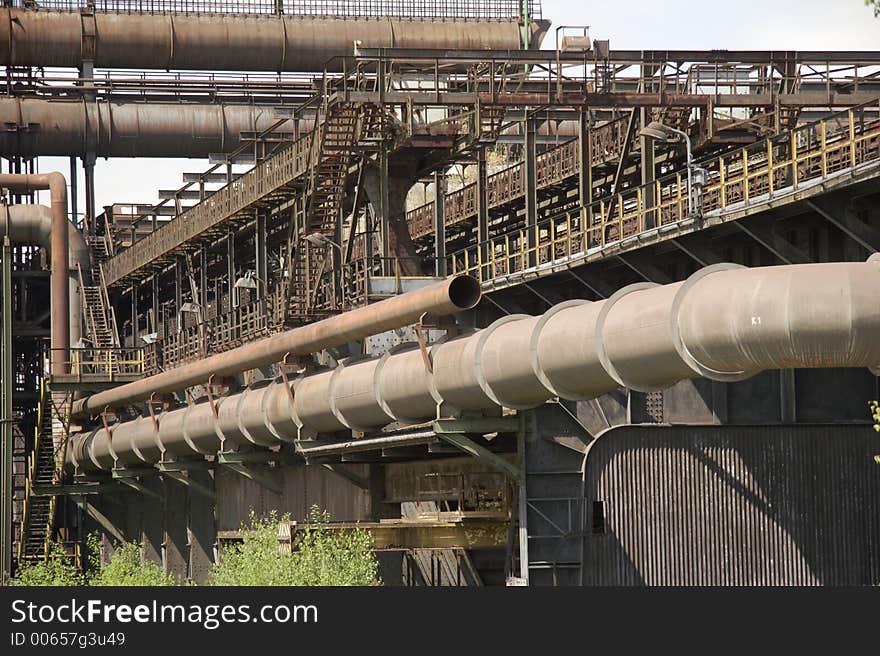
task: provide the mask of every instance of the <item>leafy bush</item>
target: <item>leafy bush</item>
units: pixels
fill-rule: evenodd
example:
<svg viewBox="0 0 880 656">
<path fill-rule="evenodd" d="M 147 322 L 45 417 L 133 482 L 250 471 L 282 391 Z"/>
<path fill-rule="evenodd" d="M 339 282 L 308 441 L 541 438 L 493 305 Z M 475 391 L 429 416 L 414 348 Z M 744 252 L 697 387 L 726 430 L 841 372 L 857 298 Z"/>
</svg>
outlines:
<svg viewBox="0 0 880 656">
<path fill-rule="evenodd" d="M 290 520 L 288 514 L 279 519 L 275 512 L 266 517 L 258 517 L 252 512 L 249 522 L 242 526 L 243 542 L 222 550 L 219 563 L 213 566 L 210 583 L 214 585 L 247 586 L 367 586 L 382 585 L 378 575 L 378 562 L 371 550 L 372 538 L 367 530 L 335 530 L 328 527 L 329 515 L 314 506 L 311 510 L 308 528 L 298 533 L 289 553 L 281 553 L 279 549 L 279 525 Z M 157 563 L 141 560 L 140 545 L 134 542 L 120 543 L 107 563 L 101 563 L 101 540 L 96 532 L 88 536 L 86 543 L 90 571 L 84 574 L 66 558 L 61 545 L 52 545 L 49 559 L 23 564 L 12 584 L 26 586 L 50 585 L 61 586 L 171 586 L 176 584 L 174 577 L 165 573 Z"/>
<path fill-rule="evenodd" d="M 80 570 L 66 555 L 63 547 L 58 544 L 51 544 L 49 558 L 45 560 L 29 561 L 22 563 L 16 576 L 10 581 L 10 585 L 17 586 L 79 586 L 87 584 L 86 578 Z"/>
<path fill-rule="evenodd" d="M 92 570 L 85 574 L 66 557 L 62 546 L 57 544 L 50 545 L 49 559 L 23 563 L 11 584 L 25 586 L 169 586 L 176 584 L 173 576 L 165 574 L 158 564 L 148 561 L 141 563 L 140 544 L 129 542 L 119 544 L 107 564 L 101 562 L 101 541 L 97 533 L 88 535 L 86 543 L 88 559 Z"/>
<path fill-rule="evenodd" d="M 313 506 L 310 513 L 310 527 L 299 534 L 289 553 L 279 553 L 279 523 L 289 521 L 289 514 L 279 519 L 274 512 L 263 518 L 251 514 L 249 523 L 242 526 L 243 541 L 222 550 L 219 562 L 213 567 L 210 579 L 212 585 L 251 586 L 267 585 L 274 586 L 368 586 L 381 585 L 378 575 L 378 563 L 371 550 L 372 539 L 368 531 L 357 529 L 341 531 L 328 528 L 329 515 Z"/>
<path fill-rule="evenodd" d="M 163 569 L 156 563 L 146 560 L 141 562 L 140 545 L 133 542 L 128 542 L 117 545 L 113 554 L 107 563 L 100 563 L 100 540 L 96 534 L 92 534 L 86 539 L 93 568 L 93 574 L 89 583 L 93 586 L 171 586 L 175 585 L 175 580 L 172 575 L 164 573 Z"/>
</svg>

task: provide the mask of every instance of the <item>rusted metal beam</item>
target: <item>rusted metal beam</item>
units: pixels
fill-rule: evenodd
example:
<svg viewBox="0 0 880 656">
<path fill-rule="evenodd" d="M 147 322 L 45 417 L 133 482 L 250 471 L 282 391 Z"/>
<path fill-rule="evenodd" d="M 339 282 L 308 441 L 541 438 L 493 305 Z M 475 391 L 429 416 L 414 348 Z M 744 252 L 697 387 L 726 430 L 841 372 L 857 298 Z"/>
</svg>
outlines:
<svg viewBox="0 0 880 656">
<path fill-rule="evenodd" d="M 334 531 L 364 530 L 370 533 L 374 549 L 444 549 L 457 548 L 470 549 L 503 548 L 506 542 L 509 518 L 506 513 L 475 513 L 462 516 L 451 513 L 446 519 L 418 519 L 410 520 L 400 519 L 377 522 L 335 522 L 319 525 L 291 522 L 285 533 L 285 539 L 289 534 L 291 542 L 295 542 L 297 533 L 309 530 L 324 529 Z M 218 542 L 242 540 L 242 531 L 228 530 L 217 532 Z"/>
</svg>

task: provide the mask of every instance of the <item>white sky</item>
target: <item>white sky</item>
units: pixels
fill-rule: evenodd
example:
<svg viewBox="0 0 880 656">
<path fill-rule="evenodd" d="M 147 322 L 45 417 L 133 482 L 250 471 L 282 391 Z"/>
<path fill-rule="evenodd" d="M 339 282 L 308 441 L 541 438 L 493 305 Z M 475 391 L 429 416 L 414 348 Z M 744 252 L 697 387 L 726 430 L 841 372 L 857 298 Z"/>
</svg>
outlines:
<svg viewBox="0 0 880 656">
<path fill-rule="evenodd" d="M 543 46 L 553 48 L 555 25 L 590 25 L 592 38 L 610 39 L 612 49 L 868 50 L 880 50 L 880 22 L 862 0 L 605 0 L 601 2 L 581 0 L 542 0 L 543 16 L 554 22 Z M 179 188 L 183 171 L 203 171 L 209 166 L 205 160 L 166 159 L 161 160 L 117 158 L 112 160 L 99 160 L 96 166 L 97 209 L 115 202 L 157 202 L 156 190 Z M 40 171 L 59 170 L 66 173 L 70 168 L 67 158 L 40 158 Z M 84 194 L 81 190 L 79 197 L 80 213 L 84 207 Z"/>
</svg>

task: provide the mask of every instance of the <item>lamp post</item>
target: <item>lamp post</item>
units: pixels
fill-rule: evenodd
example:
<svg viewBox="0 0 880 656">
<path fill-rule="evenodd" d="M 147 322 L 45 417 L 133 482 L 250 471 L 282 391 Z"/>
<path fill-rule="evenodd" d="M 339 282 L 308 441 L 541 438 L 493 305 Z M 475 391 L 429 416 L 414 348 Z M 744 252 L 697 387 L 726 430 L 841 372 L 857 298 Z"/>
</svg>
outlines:
<svg viewBox="0 0 880 656">
<path fill-rule="evenodd" d="M 696 214 L 693 194 L 694 180 L 694 170 L 691 139 L 685 132 L 666 125 L 658 121 L 653 121 L 646 126 L 640 131 L 640 135 L 666 143 L 674 141 L 676 136 L 681 137 L 686 145 L 687 159 L 687 172 L 688 216 L 692 217 Z"/>
</svg>

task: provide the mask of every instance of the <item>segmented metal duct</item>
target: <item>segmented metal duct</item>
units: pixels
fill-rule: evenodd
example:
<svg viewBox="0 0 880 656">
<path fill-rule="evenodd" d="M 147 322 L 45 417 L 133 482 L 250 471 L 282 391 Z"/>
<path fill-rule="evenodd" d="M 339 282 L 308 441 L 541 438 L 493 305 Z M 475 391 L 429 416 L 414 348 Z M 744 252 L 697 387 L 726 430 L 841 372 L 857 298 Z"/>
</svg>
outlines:
<svg viewBox="0 0 880 656">
<path fill-rule="evenodd" d="M 394 421 L 422 421 L 459 411 L 533 407 L 554 396 L 586 400 L 622 386 L 643 391 L 658 390 L 687 377 L 702 376 L 721 381 L 738 381 L 766 369 L 813 367 L 871 367 L 880 363 L 880 259 L 875 255 L 866 263 L 809 264 L 749 269 L 725 263 L 702 269 L 683 282 L 660 286 L 641 282 L 622 289 L 607 300 L 595 302 L 576 300 L 561 303 L 540 316 L 512 315 L 498 320 L 487 328 L 434 345 L 430 351 L 432 367 L 428 369 L 417 346 L 404 346 L 379 358 L 345 362 L 334 369 L 305 374 L 292 381 L 293 395 L 281 380 L 265 382 L 217 401 L 217 419 L 207 401 L 165 413 L 158 417 L 158 431 L 150 418 L 127 422 L 112 428 L 112 439 L 104 428 L 72 437 L 68 460 L 82 470 L 109 469 L 115 464 L 153 463 L 164 453 L 181 459 L 241 445 L 271 446 L 303 436 L 348 429 L 376 428 Z"/>
</svg>

